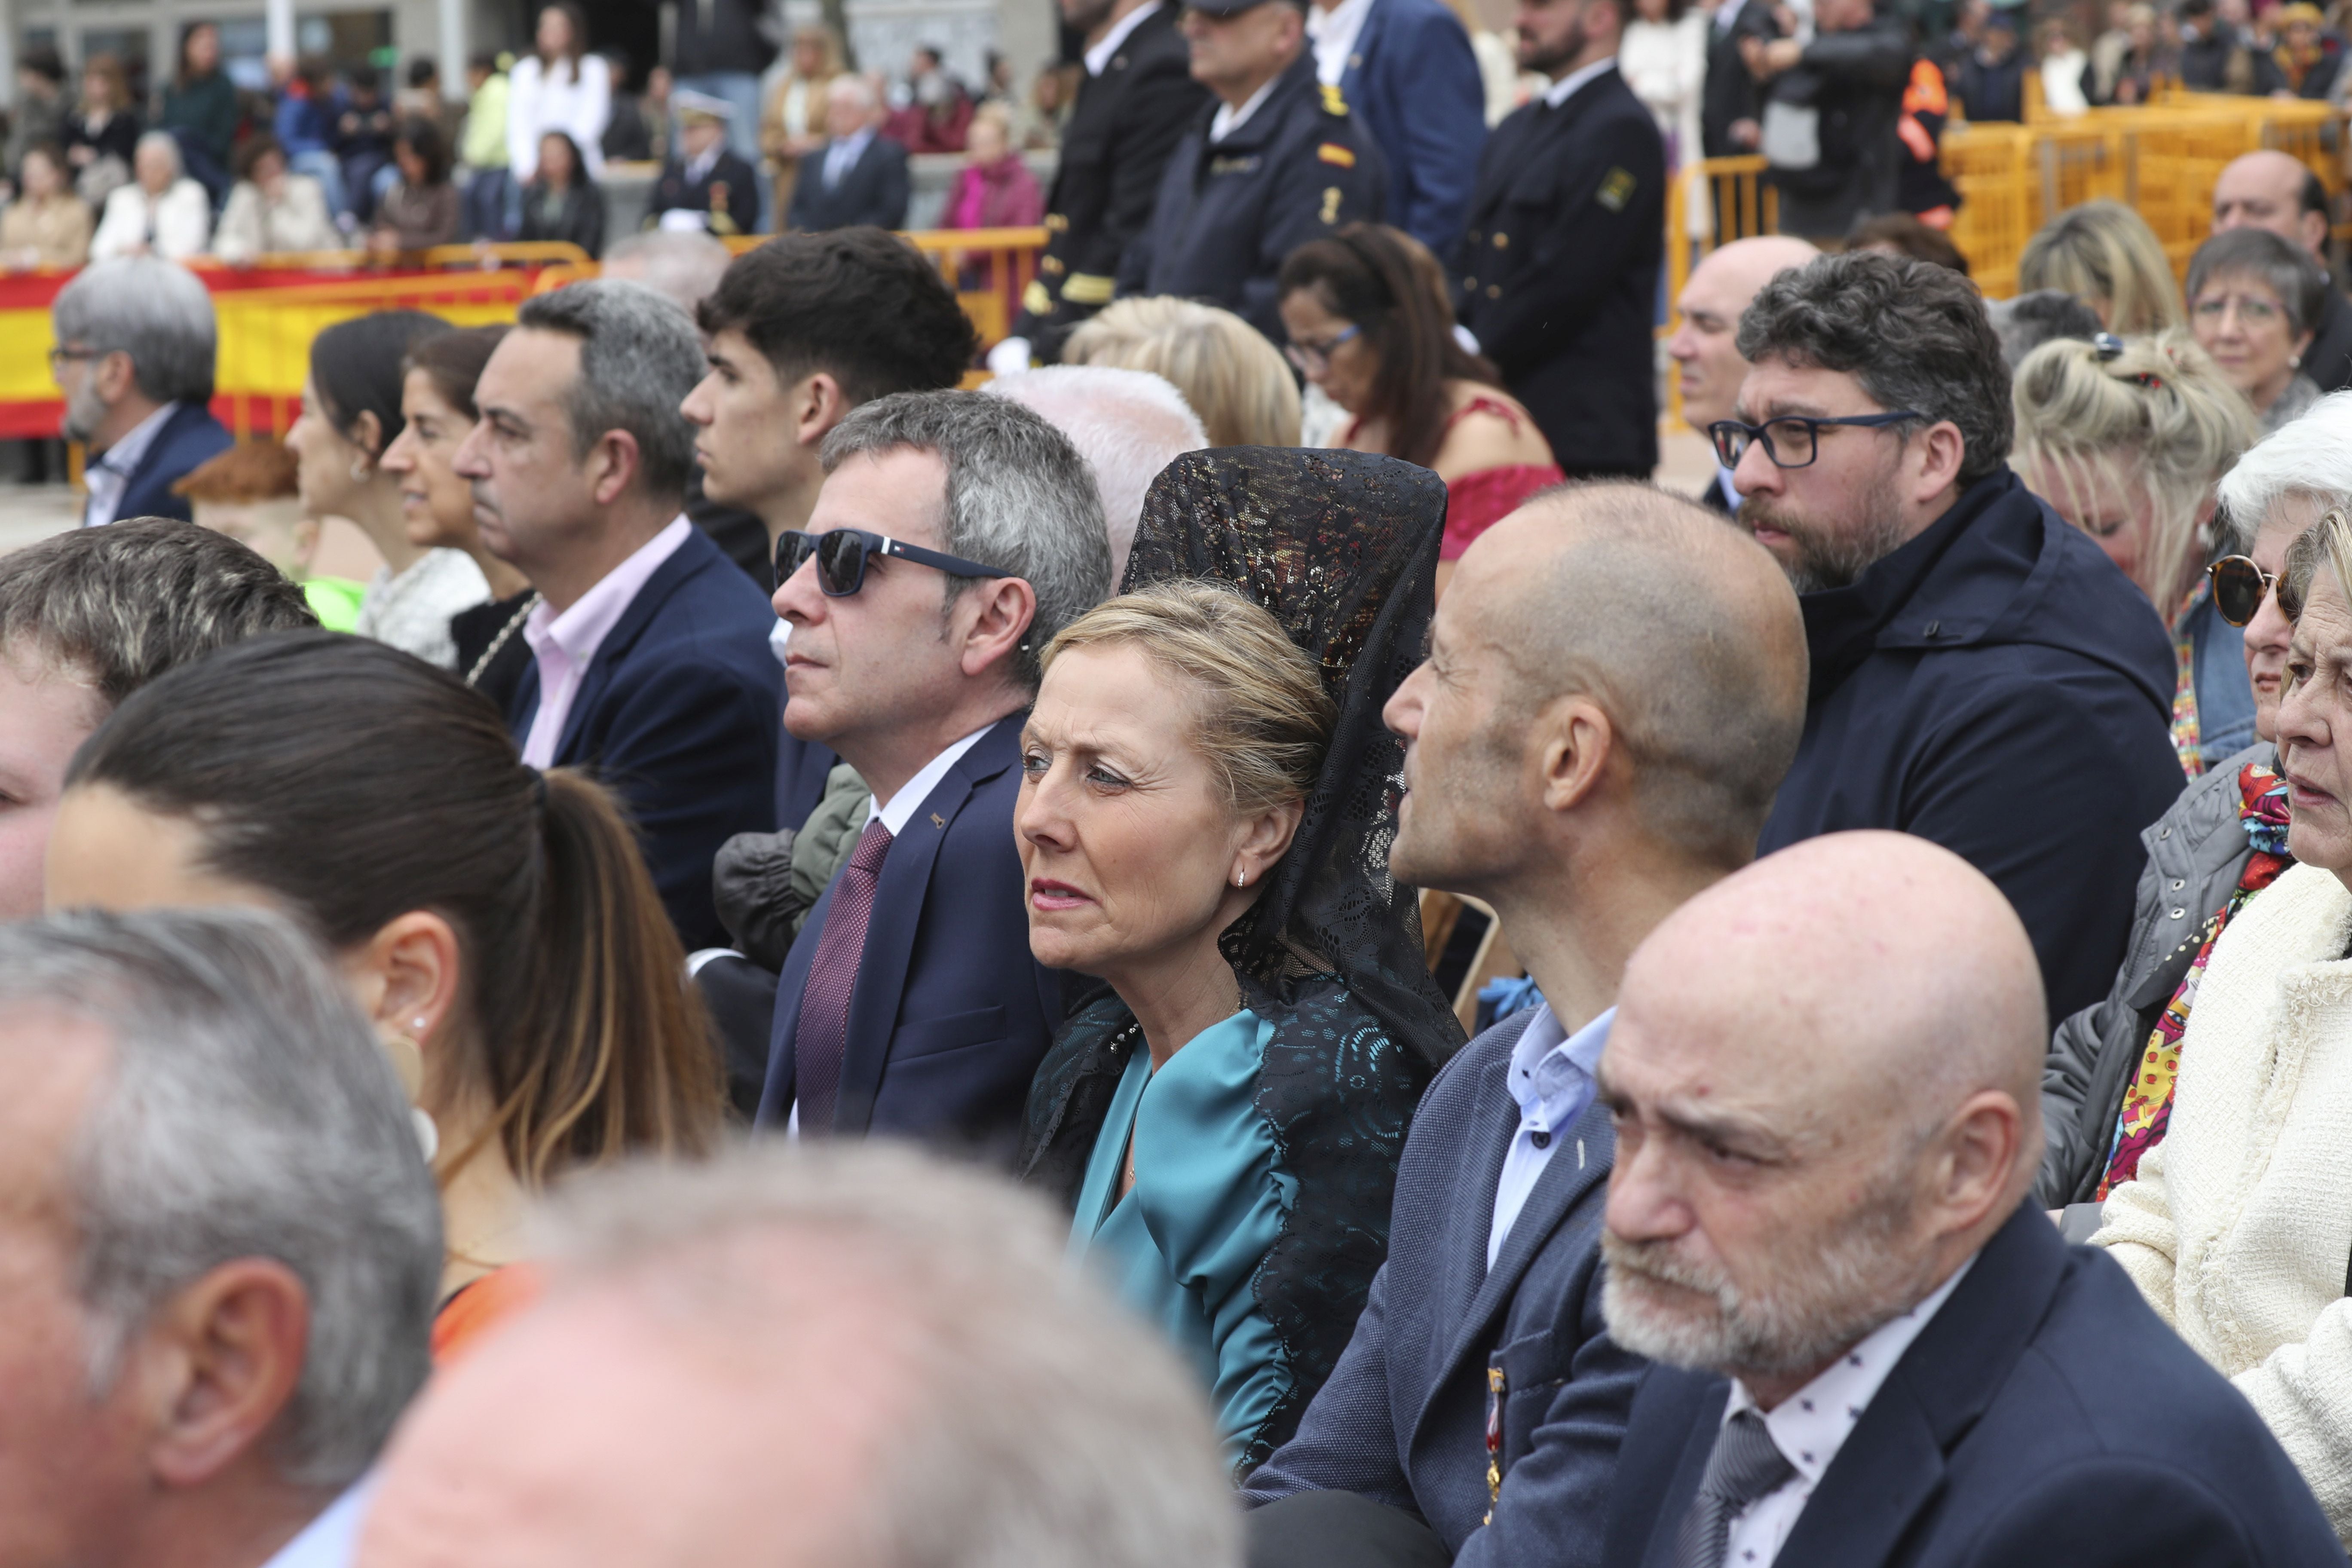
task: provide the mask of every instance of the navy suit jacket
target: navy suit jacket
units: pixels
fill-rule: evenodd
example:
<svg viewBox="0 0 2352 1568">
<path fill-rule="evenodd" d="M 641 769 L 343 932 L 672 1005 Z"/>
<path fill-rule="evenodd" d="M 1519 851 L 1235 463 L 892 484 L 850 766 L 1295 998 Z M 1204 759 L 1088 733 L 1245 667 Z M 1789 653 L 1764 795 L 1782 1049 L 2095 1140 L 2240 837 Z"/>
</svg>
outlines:
<svg viewBox="0 0 2352 1568">
<path fill-rule="evenodd" d="M 1514 1223 L 1491 1273 L 1486 1258 L 1500 1169 L 1521 1115 L 1505 1080 L 1513 1048 L 1534 1016 L 1532 1008 L 1505 1020 L 1472 1041 L 1440 1071 L 1416 1112 L 1398 1172 L 1389 1251 L 1347 1349 L 1291 1439 L 1244 1482 L 1244 1500 L 1254 1506 L 1306 1490 L 1349 1490 L 1419 1514 L 1465 1568 L 1506 1564 L 1588 1568 L 1599 1561 L 1618 1447 L 1643 1364 L 1608 1341 L 1601 1311 L 1600 1233 L 1614 1142 L 1608 1112 L 1596 1102 L 1562 1140 Z M 1490 1362 L 1504 1371 L 1503 1479 L 1490 1524 L 1486 1432 Z"/>
<path fill-rule="evenodd" d="M 782 676 L 767 641 L 775 616 L 764 595 L 708 536 L 695 529 L 648 581 L 597 649 L 568 712 L 553 762 L 590 772 L 618 794 L 635 824 L 651 873 L 681 940 L 688 950 L 727 945 L 712 900 L 712 861 L 719 847 L 735 833 L 772 831 Z M 517 689 L 512 730 L 519 742 L 527 737 L 541 696 L 535 661 Z"/>
<path fill-rule="evenodd" d="M 1486 132 L 1484 80 L 1464 25 L 1441 0 L 1376 0 L 1362 26 L 1339 84 L 1342 99 L 1361 116 L 1386 160 L 1391 184 L 1385 205 L 1386 221 L 1412 234 L 1441 258 L 1451 258 L 1462 240 Z"/>
<path fill-rule="evenodd" d="M 1001 719 L 949 770 L 893 842 L 883 866 L 847 1020 L 847 1037 L 832 1131 L 843 1134 L 884 1133 L 926 1139 L 1013 1157 L 1031 1080 L 1064 1014 L 1063 975 L 1036 963 L 1029 950 L 1025 887 L 1011 819 L 1020 782 L 1019 738 L 1025 712 Z M 804 987 L 839 882 L 837 874 L 793 943 L 780 977 L 770 1061 L 757 1121 L 762 1126 L 782 1126 L 796 1098 L 795 1046 Z"/>
<path fill-rule="evenodd" d="M 825 187 L 824 176 L 830 142 L 801 160 L 784 227 L 792 231 L 814 232 L 856 226 L 873 226 L 893 230 L 904 227 L 911 195 L 908 154 L 903 145 L 877 133 L 832 190 Z"/>
<path fill-rule="evenodd" d="M 2041 1210 L 2029 1202 L 2014 1214 L 1895 1365 L 1822 1477 L 1778 1555 L 1790 1568 L 1975 1565 L 1990 1568 L 2276 1568 L 2344 1564 L 2345 1553 L 2306 1485 L 2245 1399 L 2157 1317 L 2119 1267 L 2096 1249 L 2067 1246 Z M 1612 1568 L 1665 1568 L 1720 1426 L 1729 1384 L 1718 1375 L 1654 1366 L 1643 1381 L 1622 1458 L 1607 1560 Z"/>
<path fill-rule="evenodd" d="M 171 487 L 198 467 L 234 446 L 234 439 L 204 405 L 193 402 L 177 405 L 128 479 L 114 521 L 150 516 L 192 521 L 192 503 L 185 498 L 172 494 Z"/>
</svg>

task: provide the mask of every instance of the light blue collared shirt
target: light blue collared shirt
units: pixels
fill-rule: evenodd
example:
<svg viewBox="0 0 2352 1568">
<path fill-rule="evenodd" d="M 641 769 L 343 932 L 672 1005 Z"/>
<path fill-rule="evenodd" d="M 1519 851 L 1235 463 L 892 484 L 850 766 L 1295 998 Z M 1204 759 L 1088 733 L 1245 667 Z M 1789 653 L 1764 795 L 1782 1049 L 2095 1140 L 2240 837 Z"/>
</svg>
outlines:
<svg viewBox="0 0 2352 1568">
<path fill-rule="evenodd" d="M 1556 1150 L 1559 1134 L 1574 1125 L 1591 1105 L 1597 1089 L 1596 1072 L 1615 1013 L 1612 1005 L 1570 1037 L 1547 1002 L 1540 1006 L 1517 1040 L 1507 1075 L 1507 1087 L 1522 1110 L 1521 1121 L 1504 1159 L 1494 1207 L 1486 1262 L 1491 1269 L 1517 1217 Z"/>
</svg>

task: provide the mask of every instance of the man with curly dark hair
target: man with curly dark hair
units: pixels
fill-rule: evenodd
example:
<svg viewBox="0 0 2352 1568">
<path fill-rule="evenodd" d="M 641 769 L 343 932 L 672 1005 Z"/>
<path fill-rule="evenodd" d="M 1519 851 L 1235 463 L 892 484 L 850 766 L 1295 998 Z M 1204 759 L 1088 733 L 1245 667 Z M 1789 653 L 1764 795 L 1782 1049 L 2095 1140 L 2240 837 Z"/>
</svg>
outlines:
<svg viewBox="0 0 2352 1568">
<path fill-rule="evenodd" d="M 2137 835 L 2170 804 L 2183 782 L 2168 737 L 2175 654 L 2147 602 L 2088 536 L 2060 521 L 2006 466 L 2013 429 L 2009 377 L 1980 295 L 1960 275 L 1912 258 L 1850 252 L 1779 275 L 1741 319 L 1738 348 L 1750 364 L 1733 418 L 1709 431 L 1743 498 L 1738 519 L 1778 558 L 1802 597 L 1811 654 L 1811 699 L 1803 744 L 1761 836 L 1760 854 L 1827 832 L 1879 826 L 1916 834 L 1962 855 L 2003 889 L 2033 939 L 2052 1016 L 2063 1016 L 2103 995 L 2123 951 L 2145 852 Z"/>
</svg>

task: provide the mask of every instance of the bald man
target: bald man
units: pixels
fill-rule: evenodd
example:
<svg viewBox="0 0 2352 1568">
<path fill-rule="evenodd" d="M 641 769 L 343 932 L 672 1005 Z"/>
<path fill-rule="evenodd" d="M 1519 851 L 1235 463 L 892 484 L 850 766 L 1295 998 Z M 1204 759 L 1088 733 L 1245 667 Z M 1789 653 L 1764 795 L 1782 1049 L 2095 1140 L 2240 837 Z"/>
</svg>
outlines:
<svg viewBox="0 0 2352 1568">
<path fill-rule="evenodd" d="M 2329 268 L 2330 208 L 2325 186 L 2307 164 L 2282 151 L 2263 150 L 2243 154 L 2225 166 L 2214 187 L 2213 233 L 2242 227 L 2260 227 L 2277 234 L 2311 253 L 2324 269 Z M 2301 367 L 2326 394 L 2352 386 L 2352 309 L 2331 277 L 2311 347 L 2304 353 Z"/>
<path fill-rule="evenodd" d="M 1802 267 L 1821 254 L 1811 243 L 1791 237 L 1769 236 L 1734 240 L 1708 253 L 1692 271 L 1675 302 L 1680 322 L 1666 349 L 1676 363 L 1684 420 L 1702 435 L 1713 422 L 1734 418 L 1738 392 L 1750 366 L 1738 352 L 1736 340 L 1740 315 L 1764 285 L 1783 269 Z M 1705 504 L 1728 516 L 1737 512 L 1741 496 L 1732 483 L 1732 470 L 1718 464 L 1714 481 L 1698 499 Z"/>
<path fill-rule="evenodd" d="M 1440 1073 L 1418 1110 L 1398 1174 L 1389 1257 L 1346 1352 L 1290 1441 L 1248 1479 L 1253 1563 L 1286 1568 L 1402 1563 L 1587 1568 L 1598 1563 L 1619 1436 L 1638 1368 L 1602 1331 L 1597 1239 L 1613 1138 L 1592 1086 L 1626 954 L 1679 903 L 1746 863 L 1803 724 L 1808 654 L 1796 595 L 1767 551 L 1696 503 L 1643 486 L 1618 483 L 1552 489 L 1496 524 L 1466 551 L 1432 625 L 1430 656 L 1392 697 L 1383 718 L 1407 742 L 1405 800 L 1391 866 L 1401 881 L 1471 894 L 1491 904 L 1543 999 L 1473 1039 Z"/>
<path fill-rule="evenodd" d="M 2043 993 L 2032 944 L 2000 889 L 1955 855 L 1914 837 L 1860 831 L 1823 837 L 1775 854 L 1693 899 L 1654 929 L 1631 959 L 1599 1078 L 1620 1139 L 1607 1201 L 1605 1311 L 1612 1336 L 1661 1363 L 1644 1376 L 1621 1459 L 1606 1560 L 1612 1568 L 1769 1568 L 1769 1564 L 2116 1568 L 2341 1563 L 2342 1552 L 2316 1502 L 2251 1407 L 2150 1311 L 2122 1271 L 2099 1253 L 2068 1247 L 2026 1196 L 2038 1162 Z"/>
</svg>

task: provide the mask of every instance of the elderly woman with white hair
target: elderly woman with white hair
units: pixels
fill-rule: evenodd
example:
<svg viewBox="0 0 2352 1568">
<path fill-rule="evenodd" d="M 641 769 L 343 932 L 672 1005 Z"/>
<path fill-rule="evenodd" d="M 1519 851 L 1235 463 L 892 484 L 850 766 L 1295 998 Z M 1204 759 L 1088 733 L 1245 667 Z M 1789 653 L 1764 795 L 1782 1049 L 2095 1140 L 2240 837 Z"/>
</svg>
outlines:
<svg viewBox="0 0 2352 1568">
<path fill-rule="evenodd" d="M 151 132 L 138 141 L 134 163 L 134 179 L 109 195 L 101 219 L 91 243 L 92 260 L 134 256 L 155 256 L 172 261 L 204 254 L 209 244 L 212 226 L 211 203 L 202 185 L 185 175 L 178 142 L 169 132 Z"/>
<path fill-rule="evenodd" d="M 2222 927 L 2294 859 L 2287 846 L 2287 786 L 2278 763 L 2278 716 L 2293 629 L 2274 589 L 2292 545 L 2327 509 L 2352 503 L 2352 393 L 2332 396 L 2248 452 L 2221 481 L 2214 525 L 2221 554 L 2207 570 L 2212 605 L 2223 622 L 2241 629 L 2242 663 L 2252 689 L 2254 742 L 2194 781 L 2170 811 L 2141 834 L 2148 851 L 2129 949 L 2107 997 L 2059 1024 L 2045 1067 L 2042 1101 L 2046 1151 L 2037 1185 L 2038 1202 L 2067 1208 L 2067 1227 L 2079 1240 L 2096 1227 L 2100 1202 L 2133 1176 L 2166 1133 L 2199 983 Z"/>
<path fill-rule="evenodd" d="M 2093 1246 L 2105 1248 L 2180 1337 L 2231 1380 L 2294 1460 L 2342 1539 L 2352 1531 L 2352 1299 L 2346 1290 L 2352 1237 L 2352 1053 L 2344 1049 L 2352 1016 L 2352 750 L 2335 742 L 2352 724 L 2352 521 L 2337 505 L 2291 546 L 2276 595 L 2294 626 L 2275 723 L 2286 822 L 2284 848 L 2294 860 L 2199 953 L 2194 1009 L 2170 1056 L 2174 1086 L 2162 1138 L 2108 1194 Z"/>
</svg>

